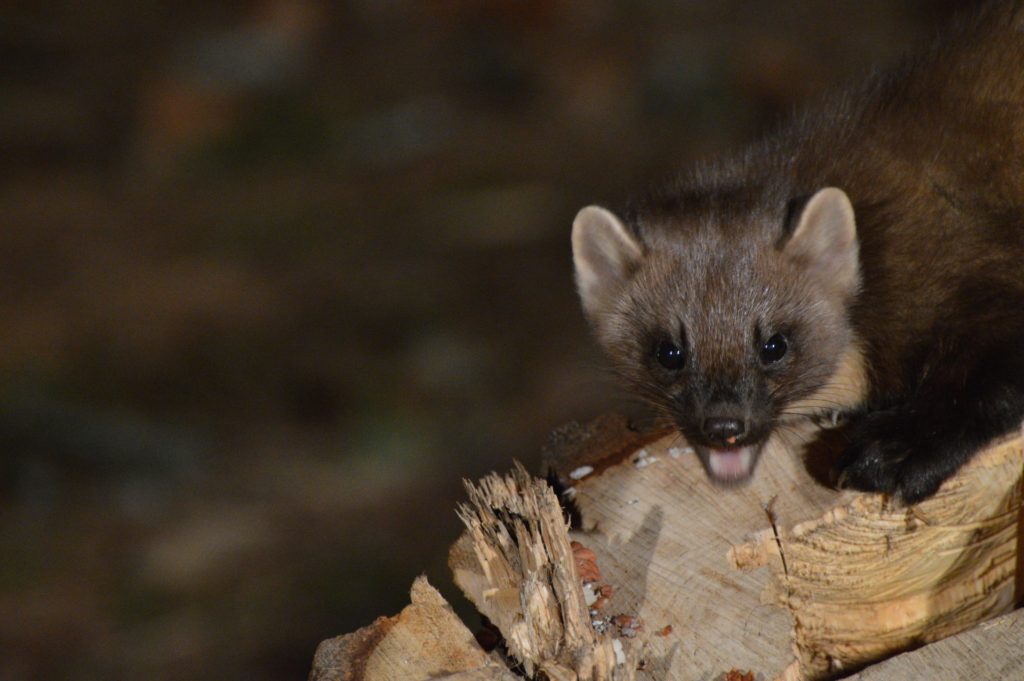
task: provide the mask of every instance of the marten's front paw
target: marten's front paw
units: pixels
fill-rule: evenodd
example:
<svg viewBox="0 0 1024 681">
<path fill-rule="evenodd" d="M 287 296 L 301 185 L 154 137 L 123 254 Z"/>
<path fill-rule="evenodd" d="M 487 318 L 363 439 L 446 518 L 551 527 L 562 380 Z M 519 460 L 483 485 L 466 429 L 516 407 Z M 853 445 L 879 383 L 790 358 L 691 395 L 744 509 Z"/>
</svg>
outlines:
<svg viewBox="0 0 1024 681">
<path fill-rule="evenodd" d="M 843 489 L 854 489 L 870 492 L 880 492 L 892 494 L 898 492 L 900 467 L 907 457 L 907 450 L 903 444 L 897 441 L 872 440 L 849 445 L 845 449 L 834 469 L 832 477 L 837 487 Z"/>
<path fill-rule="evenodd" d="M 933 494 L 944 479 L 942 467 L 935 465 L 942 453 L 930 450 L 934 447 L 913 441 L 914 426 L 898 410 L 870 413 L 851 423 L 846 429 L 847 443 L 833 471 L 833 479 L 837 487 L 884 493 L 898 496 L 906 503 L 913 504 Z"/>
</svg>

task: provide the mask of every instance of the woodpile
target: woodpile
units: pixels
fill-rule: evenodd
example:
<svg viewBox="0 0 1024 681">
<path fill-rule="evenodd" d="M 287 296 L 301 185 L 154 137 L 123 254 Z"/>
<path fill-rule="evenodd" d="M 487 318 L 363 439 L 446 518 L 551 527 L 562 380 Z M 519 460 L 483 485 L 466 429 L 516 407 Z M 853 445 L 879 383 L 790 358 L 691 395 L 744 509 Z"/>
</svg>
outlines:
<svg viewBox="0 0 1024 681">
<path fill-rule="evenodd" d="M 569 426 L 555 434 L 548 453 L 549 481 L 537 479 L 518 466 L 507 476 L 492 475 L 467 486 L 470 500 L 458 511 L 468 528 L 449 554 L 455 581 L 501 636 L 502 644 L 486 653 L 437 592 L 421 578 L 413 587 L 412 604 L 396 617 L 383 618 L 361 631 L 322 643 L 310 679 L 380 681 L 447 678 L 463 680 L 538 678 L 566 681 L 693 679 L 826 680 L 860 671 L 856 679 L 1024 678 L 1024 650 L 1019 633 L 1024 618 L 1014 608 L 1024 594 L 1021 550 L 1024 443 L 1019 435 L 998 441 L 977 456 L 932 498 L 908 508 L 880 495 L 833 491 L 815 480 L 799 450 L 782 442 L 770 444 L 750 485 L 725 491 L 709 483 L 697 459 L 676 433 L 637 433 L 621 418 L 607 417 L 586 426 Z M 958 654 L 967 645 L 985 649 L 984 660 Z"/>
</svg>

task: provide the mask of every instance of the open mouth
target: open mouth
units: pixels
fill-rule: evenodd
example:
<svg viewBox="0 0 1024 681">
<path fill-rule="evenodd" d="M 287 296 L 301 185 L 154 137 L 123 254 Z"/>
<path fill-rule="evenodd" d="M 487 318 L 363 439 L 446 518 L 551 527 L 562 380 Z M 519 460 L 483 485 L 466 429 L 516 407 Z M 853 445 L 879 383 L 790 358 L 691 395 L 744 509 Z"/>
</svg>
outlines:
<svg viewBox="0 0 1024 681">
<path fill-rule="evenodd" d="M 709 476 L 712 480 L 721 484 L 730 485 L 744 482 L 750 478 L 756 465 L 761 449 L 761 444 L 753 444 L 738 447 L 721 449 L 700 447 L 697 450 Z"/>
</svg>

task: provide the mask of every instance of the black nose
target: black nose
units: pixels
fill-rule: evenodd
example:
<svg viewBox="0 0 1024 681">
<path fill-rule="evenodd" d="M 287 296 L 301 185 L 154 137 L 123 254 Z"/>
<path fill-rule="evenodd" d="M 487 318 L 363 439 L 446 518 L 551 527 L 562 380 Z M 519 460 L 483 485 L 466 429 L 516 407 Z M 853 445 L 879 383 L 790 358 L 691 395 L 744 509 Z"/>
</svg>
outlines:
<svg viewBox="0 0 1024 681">
<path fill-rule="evenodd" d="M 736 439 L 740 438 L 745 432 L 745 423 L 738 419 L 715 417 L 709 417 L 704 420 L 703 425 L 703 430 L 706 437 L 715 442 L 722 444 L 734 444 Z"/>
</svg>

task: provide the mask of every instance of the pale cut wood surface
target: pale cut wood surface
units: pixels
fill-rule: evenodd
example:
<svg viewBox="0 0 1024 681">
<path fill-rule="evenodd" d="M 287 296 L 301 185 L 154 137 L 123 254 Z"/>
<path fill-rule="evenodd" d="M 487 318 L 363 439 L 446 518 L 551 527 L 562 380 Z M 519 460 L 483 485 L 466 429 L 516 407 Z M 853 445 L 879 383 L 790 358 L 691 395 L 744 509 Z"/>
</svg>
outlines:
<svg viewBox="0 0 1024 681">
<path fill-rule="evenodd" d="M 729 550 L 770 529 L 769 508 L 779 526 L 788 526 L 823 514 L 844 496 L 813 482 L 799 458 L 780 445 L 769 445 L 751 485 L 725 490 L 710 484 L 696 457 L 678 435 L 669 435 L 574 483 L 572 493 L 582 520 L 582 529 L 572 536 L 596 552 L 606 581 L 616 586 L 609 608 L 614 611 L 637 612 L 645 624 L 645 670 L 638 679 L 716 679 L 731 669 L 752 670 L 771 680 L 795 661 L 791 645 L 793 620 L 785 610 L 762 599 L 772 576 L 770 571 L 739 571 L 729 561 Z M 783 571 L 778 554 L 764 557 L 779 572 Z M 650 635 L 670 625 L 673 630 L 666 636 Z"/>
<path fill-rule="evenodd" d="M 848 681 L 1016 681 L 1024 679 L 1024 610 L 1017 610 L 1011 613 L 989 621 L 965 632 L 880 663 L 850 677 Z"/>
</svg>

